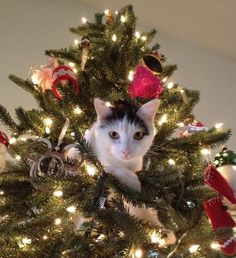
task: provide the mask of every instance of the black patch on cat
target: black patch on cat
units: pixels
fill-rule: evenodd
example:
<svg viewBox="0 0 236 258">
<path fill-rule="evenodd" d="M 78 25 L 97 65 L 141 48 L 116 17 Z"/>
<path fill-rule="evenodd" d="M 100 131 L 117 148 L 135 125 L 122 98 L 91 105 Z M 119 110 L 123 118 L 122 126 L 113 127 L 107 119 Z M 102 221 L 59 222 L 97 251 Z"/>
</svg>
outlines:
<svg viewBox="0 0 236 258">
<path fill-rule="evenodd" d="M 107 123 L 111 123 L 117 120 L 123 120 L 126 115 L 128 122 L 133 123 L 143 129 L 145 134 L 148 135 L 149 133 L 148 128 L 144 121 L 137 115 L 138 107 L 134 106 L 136 105 L 131 104 L 126 101 L 119 100 L 119 101 L 114 102 L 112 107 L 110 107 L 113 113 L 104 118 L 104 122 Z M 100 126 L 102 127 L 107 126 L 104 124 Z"/>
</svg>

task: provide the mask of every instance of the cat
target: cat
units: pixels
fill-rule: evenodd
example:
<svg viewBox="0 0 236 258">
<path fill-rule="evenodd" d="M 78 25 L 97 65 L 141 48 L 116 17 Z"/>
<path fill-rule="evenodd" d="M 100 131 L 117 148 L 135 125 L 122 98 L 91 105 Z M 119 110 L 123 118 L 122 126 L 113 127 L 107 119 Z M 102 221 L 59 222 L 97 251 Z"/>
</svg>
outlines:
<svg viewBox="0 0 236 258">
<path fill-rule="evenodd" d="M 93 101 L 97 116 L 96 122 L 94 123 L 86 136 L 87 141 L 95 152 L 99 161 L 100 161 L 104 168 L 105 172 L 114 176 L 122 183 L 136 191 L 141 192 L 141 184 L 135 172 L 140 171 L 143 167 L 143 158 L 152 144 L 155 133 L 154 120 L 156 114 L 159 107 L 160 101 L 156 99 L 150 101 L 137 108 L 125 101 L 118 101 L 113 104 L 115 105 L 108 105 L 100 99 L 97 98 Z M 150 208 L 138 207 L 124 201 L 124 204 L 130 215 L 134 216 L 147 222 L 150 222 L 164 229 L 164 228 L 158 218 L 157 211 Z M 167 231 L 167 237 L 163 246 L 170 244 L 174 244 L 176 240 L 174 233 L 170 231 Z"/>
</svg>

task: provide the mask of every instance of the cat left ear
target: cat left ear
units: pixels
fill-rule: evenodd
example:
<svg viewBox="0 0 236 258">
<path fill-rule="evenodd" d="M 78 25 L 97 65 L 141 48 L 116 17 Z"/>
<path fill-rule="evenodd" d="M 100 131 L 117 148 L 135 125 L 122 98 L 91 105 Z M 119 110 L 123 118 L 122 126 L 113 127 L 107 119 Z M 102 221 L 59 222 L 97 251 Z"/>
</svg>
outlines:
<svg viewBox="0 0 236 258">
<path fill-rule="evenodd" d="M 149 121 L 153 122 L 154 120 L 155 115 L 158 110 L 160 103 L 160 102 L 157 98 L 146 103 L 139 108 L 137 112 L 138 115 L 145 120 L 149 120 Z"/>
<path fill-rule="evenodd" d="M 97 115 L 98 119 L 101 120 L 105 118 L 112 113 L 112 111 L 110 107 L 105 104 L 107 103 L 98 98 L 95 98 L 94 101 L 94 105 Z"/>
</svg>

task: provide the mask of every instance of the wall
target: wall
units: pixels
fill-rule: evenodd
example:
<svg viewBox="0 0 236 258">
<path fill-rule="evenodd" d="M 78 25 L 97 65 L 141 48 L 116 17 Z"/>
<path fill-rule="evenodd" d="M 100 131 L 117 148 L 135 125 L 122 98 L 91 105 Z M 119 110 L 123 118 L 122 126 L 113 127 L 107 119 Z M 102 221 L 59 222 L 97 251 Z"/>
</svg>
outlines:
<svg viewBox="0 0 236 258">
<path fill-rule="evenodd" d="M 33 98 L 18 87 L 8 80 L 8 74 L 13 73 L 23 78 L 28 78 L 29 65 L 33 64 L 38 65 L 45 63 L 46 58 L 43 53 L 45 49 L 65 47 L 72 43 L 75 36 L 68 31 L 69 27 L 78 25 L 81 21 L 81 17 L 85 16 L 89 19 L 93 17 L 95 10 L 76 0 L 43 0 L 39 1 L 33 0 L 10 0 L 8 1 L 0 1 L 0 62 L 1 66 L 0 73 L 0 103 L 7 107 L 13 114 L 14 108 L 21 105 L 25 108 L 30 109 L 35 105 Z M 173 77 L 174 80 L 190 88 L 196 89 L 201 91 L 201 100 L 195 110 L 197 117 L 209 127 L 213 126 L 217 122 L 223 122 L 226 127 L 232 128 L 234 133 L 228 145 L 236 150 L 236 120 L 234 116 L 234 111 L 236 108 L 236 104 L 234 100 L 236 91 L 235 84 L 236 60 L 222 55 L 206 49 L 201 48 L 172 36 L 160 32 L 157 37 L 162 47 L 162 52 L 166 54 L 172 63 L 177 63 L 179 68 Z M 142 24 L 142 17 L 139 17 L 139 23 Z M 153 27 L 158 29 L 158 25 L 153 24 Z"/>
</svg>

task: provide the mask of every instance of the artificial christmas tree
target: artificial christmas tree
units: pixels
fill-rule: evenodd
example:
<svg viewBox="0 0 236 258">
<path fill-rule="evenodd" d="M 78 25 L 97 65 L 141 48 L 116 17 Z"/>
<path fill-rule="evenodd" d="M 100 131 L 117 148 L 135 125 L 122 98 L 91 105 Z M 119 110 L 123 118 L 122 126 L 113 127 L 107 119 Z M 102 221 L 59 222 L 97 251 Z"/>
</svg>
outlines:
<svg viewBox="0 0 236 258">
<path fill-rule="evenodd" d="M 0 175 L 0 257 L 28 258 L 57 257 L 152 257 L 168 258 L 193 257 L 218 258 L 225 257 L 214 242 L 216 238 L 204 212 L 203 203 L 216 195 L 203 182 L 203 173 L 206 163 L 202 155 L 202 151 L 216 147 L 228 140 L 231 130 L 214 128 L 195 131 L 183 136 L 182 132 L 191 124 L 196 124 L 192 111 L 199 98 L 199 93 L 170 82 L 170 77 L 177 67 L 166 63 L 166 58 L 158 52 L 159 45 L 149 46 L 156 33 L 155 29 L 143 34 L 134 31 L 136 19 L 131 6 L 126 6 L 114 15 L 111 11 L 95 15 L 95 23 L 89 22 L 83 18 L 83 25 L 70 30 L 82 38 L 81 46 L 77 41 L 67 49 L 49 50 L 45 53 L 55 60 L 48 66 L 43 66 L 31 80 L 23 80 L 11 74 L 10 79 L 23 89 L 31 93 L 40 108 L 27 111 L 20 107 L 16 109 L 17 123 L 13 120 L 5 108 L 0 105 L 0 119 L 11 131 L 9 152 L 15 160 L 9 161 L 7 167 Z M 95 98 L 100 98 L 105 101 L 104 107 L 112 108 L 119 99 L 140 108 L 155 98 L 159 98 L 160 104 L 154 123 L 156 130 L 152 145 L 145 157 L 142 170 L 134 174 L 140 185 L 137 192 L 122 182 L 108 171 L 99 161 L 94 150 L 85 140 L 88 130 L 96 119 L 96 111 L 93 103 Z M 228 227 L 232 228 L 234 224 L 221 223 L 220 219 L 226 213 L 222 211 L 223 215 L 216 220 L 211 216 L 218 238 L 223 239 Z M 58 81 L 53 80 L 53 68 L 70 66 L 70 76 Z M 138 209 L 152 213 L 157 221 L 139 220 Z M 153 68 L 153 63 L 149 66 L 146 55 L 159 64 Z M 225 253 L 235 254 L 234 246 L 230 246 Z M 171 233 L 177 241 L 167 242 Z M 140 141 L 144 135 L 136 134 L 135 139 Z M 111 136 L 114 140 L 119 138 L 113 131 Z M 131 206 L 134 212 L 128 211 Z"/>
</svg>

